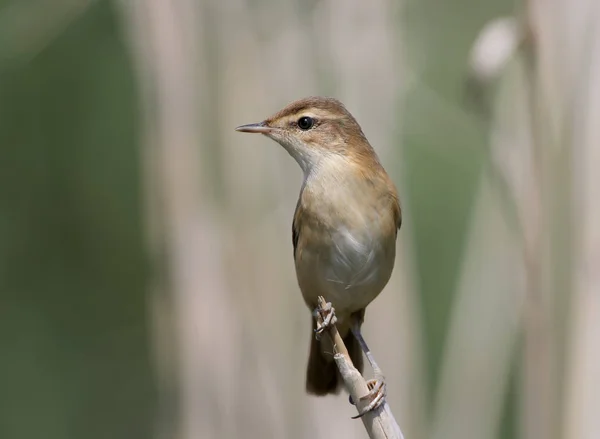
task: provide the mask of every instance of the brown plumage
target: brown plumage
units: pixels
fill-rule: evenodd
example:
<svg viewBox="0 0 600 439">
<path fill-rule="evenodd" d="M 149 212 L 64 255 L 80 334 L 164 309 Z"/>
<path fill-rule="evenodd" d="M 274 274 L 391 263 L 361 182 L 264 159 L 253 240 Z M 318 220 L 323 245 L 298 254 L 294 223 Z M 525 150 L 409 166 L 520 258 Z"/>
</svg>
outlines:
<svg viewBox="0 0 600 439">
<path fill-rule="evenodd" d="M 362 324 L 366 306 L 383 290 L 391 275 L 394 266 L 396 236 L 401 224 L 401 210 L 396 189 L 355 119 L 340 102 L 331 98 L 311 97 L 294 102 L 261 123 L 238 127 L 238 131 L 262 133 L 281 144 L 300 165 L 305 175 L 292 224 L 293 253 L 299 286 L 306 304 L 311 311 L 316 307 L 318 296 L 324 296 L 336 310 L 338 332 L 343 338 L 355 366 L 362 372 L 363 362 L 360 347 L 349 329 L 352 323 Z M 325 337 L 319 343 L 311 332 L 311 342 L 306 379 L 306 391 L 319 395 L 338 392 L 339 378 L 332 354 L 332 347 L 326 345 Z"/>
</svg>

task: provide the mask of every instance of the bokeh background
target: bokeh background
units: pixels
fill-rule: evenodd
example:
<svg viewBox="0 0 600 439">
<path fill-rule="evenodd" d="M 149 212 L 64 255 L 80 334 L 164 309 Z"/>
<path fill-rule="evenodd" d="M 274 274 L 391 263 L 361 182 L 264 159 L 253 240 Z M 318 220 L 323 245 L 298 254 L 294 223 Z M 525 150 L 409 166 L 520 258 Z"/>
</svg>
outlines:
<svg viewBox="0 0 600 439">
<path fill-rule="evenodd" d="M 600 179 L 600 29 L 600 9 L 594 0 L 536 0 L 517 4 L 504 0 L 306 0 L 1 0 L 0 5 L 0 439 L 267 438 L 358 438 L 367 436 L 346 396 L 318 399 L 304 395 L 304 375 L 310 335 L 310 316 L 297 289 L 292 258 L 291 221 L 301 180 L 300 169 L 281 147 L 266 138 L 235 133 L 236 125 L 260 121 L 293 100 L 312 94 L 339 97 L 356 117 L 399 188 L 404 212 L 394 276 L 384 292 L 368 309 L 364 334 L 387 378 L 389 403 L 406 438 L 600 439 Z"/>
</svg>

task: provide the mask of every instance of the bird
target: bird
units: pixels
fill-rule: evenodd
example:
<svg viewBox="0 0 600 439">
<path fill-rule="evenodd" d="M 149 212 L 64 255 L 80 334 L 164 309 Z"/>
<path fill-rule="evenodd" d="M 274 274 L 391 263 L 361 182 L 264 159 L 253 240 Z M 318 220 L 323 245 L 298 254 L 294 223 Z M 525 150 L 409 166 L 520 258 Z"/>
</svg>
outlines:
<svg viewBox="0 0 600 439">
<path fill-rule="evenodd" d="M 313 312 L 317 308 L 319 295 L 335 308 L 336 327 L 346 346 L 352 363 L 362 374 L 364 369 L 362 354 L 366 347 L 361 331 L 366 308 L 381 292 L 389 281 L 395 264 L 397 235 L 402 223 L 402 212 L 397 188 L 385 170 L 358 122 L 338 99 L 327 97 L 313 96 L 294 101 L 261 122 L 237 126 L 236 131 L 247 133 L 259 133 L 277 142 L 293 157 L 303 171 L 303 179 L 292 223 L 293 256 L 299 289 L 306 305 Z M 339 393 L 341 378 L 332 355 L 333 347 L 325 339 L 312 336 L 306 371 L 305 389 L 308 394 L 319 396 Z M 313 331 L 317 330 L 315 320 L 311 317 Z"/>
</svg>

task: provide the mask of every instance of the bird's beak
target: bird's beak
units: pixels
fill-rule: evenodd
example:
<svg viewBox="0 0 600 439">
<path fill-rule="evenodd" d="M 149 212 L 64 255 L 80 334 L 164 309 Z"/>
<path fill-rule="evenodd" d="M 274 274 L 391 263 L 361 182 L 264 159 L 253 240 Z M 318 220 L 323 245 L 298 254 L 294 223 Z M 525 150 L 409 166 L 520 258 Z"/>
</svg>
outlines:
<svg viewBox="0 0 600 439">
<path fill-rule="evenodd" d="M 253 133 L 259 133 L 266 134 L 274 131 L 274 128 L 270 127 L 264 122 L 243 125 L 236 128 L 236 131 L 242 132 Z"/>
</svg>

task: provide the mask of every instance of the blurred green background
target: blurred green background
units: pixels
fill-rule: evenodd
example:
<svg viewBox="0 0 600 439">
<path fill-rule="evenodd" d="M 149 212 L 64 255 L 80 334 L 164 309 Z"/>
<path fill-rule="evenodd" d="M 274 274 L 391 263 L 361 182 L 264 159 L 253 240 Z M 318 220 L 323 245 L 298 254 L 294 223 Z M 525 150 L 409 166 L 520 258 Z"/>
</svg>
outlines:
<svg viewBox="0 0 600 439">
<path fill-rule="evenodd" d="M 583 343 L 581 358 L 570 341 L 580 320 L 597 318 L 568 313 L 575 299 L 598 291 L 598 283 L 577 282 L 576 266 L 596 251 L 561 239 L 544 219 L 547 212 L 569 212 L 563 222 L 580 242 L 586 242 L 588 208 L 573 213 L 564 206 L 588 206 L 590 181 L 580 182 L 572 167 L 587 160 L 585 129 L 561 122 L 571 107 L 549 114 L 545 93 L 556 79 L 540 60 L 528 77 L 527 56 L 586 56 L 583 31 L 565 19 L 584 49 L 558 53 L 540 37 L 535 55 L 512 52 L 500 75 L 476 86 L 487 110 L 468 105 L 467 82 L 478 75 L 469 56 L 479 33 L 493 19 L 516 12 L 514 3 L 500 0 L 342 2 L 166 0 L 78 1 L 4 0 L 0 1 L 0 438 L 59 438 L 366 437 L 361 424 L 349 421 L 352 410 L 343 397 L 318 400 L 305 396 L 303 378 L 310 326 L 294 280 L 289 229 L 301 178 L 295 163 L 273 142 L 235 134 L 234 126 L 263 119 L 296 98 L 323 93 L 340 98 L 357 118 L 401 191 L 404 216 L 397 267 L 390 285 L 368 312 L 366 336 L 388 379 L 389 402 L 406 437 L 553 438 L 600 437 L 598 423 L 577 418 L 595 398 L 572 389 L 596 385 L 577 364 L 596 364 L 599 347 Z M 534 8 L 532 26 L 548 29 L 547 13 Z M 554 198 L 548 188 L 566 187 L 572 190 Z M 584 75 L 569 77 L 575 85 L 586 82 Z M 528 88 L 540 92 L 528 101 Z"/>
</svg>

